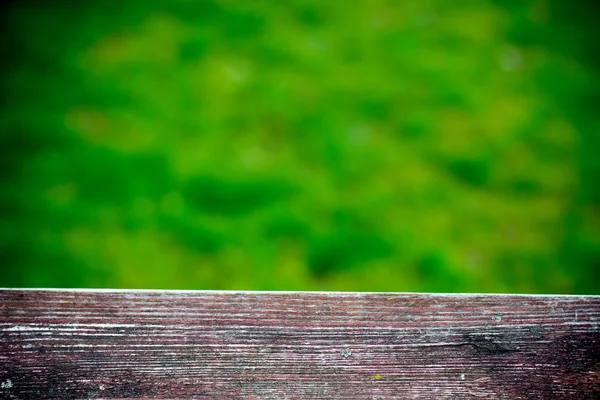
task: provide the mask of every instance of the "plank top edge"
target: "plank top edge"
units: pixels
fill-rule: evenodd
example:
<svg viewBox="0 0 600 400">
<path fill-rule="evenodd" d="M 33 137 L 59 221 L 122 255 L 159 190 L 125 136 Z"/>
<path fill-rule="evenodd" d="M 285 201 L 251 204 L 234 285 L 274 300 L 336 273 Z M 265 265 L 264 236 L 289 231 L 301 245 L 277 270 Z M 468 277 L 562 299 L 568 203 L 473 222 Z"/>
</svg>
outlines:
<svg viewBox="0 0 600 400">
<path fill-rule="evenodd" d="M 578 294 L 533 294 L 511 293 L 447 293 L 425 292 L 364 292 L 342 291 L 299 291 L 277 290 L 189 290 L 167 289 L 128 289 L 106 288 L 0 288 L 0 291 L 50 292 L 89 293 L 128 293 L 151 294 L 155 293 L 176 294 L 225 294 L 266 295 L 310 295 L 342 297 L 367 296 L 407 295 L 429 297 L 478 297 L 487 296 L 491 297 L 546 298 L 596 298 L 600 299 L 600 295 Z"/>
</svg>

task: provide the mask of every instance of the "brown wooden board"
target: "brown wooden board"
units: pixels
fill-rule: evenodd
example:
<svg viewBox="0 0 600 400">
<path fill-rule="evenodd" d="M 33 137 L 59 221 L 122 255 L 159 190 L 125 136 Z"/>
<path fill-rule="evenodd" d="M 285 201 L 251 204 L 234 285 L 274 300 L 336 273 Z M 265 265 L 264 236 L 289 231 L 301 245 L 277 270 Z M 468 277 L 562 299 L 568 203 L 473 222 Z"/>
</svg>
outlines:
<svg viewBox="0 0 600 400">
<path fill-rule="evenodd" d="M 288 292 L 143 291 L 79 290 L 32 290 L 10 289 L 0 291 L 0 399 L 263 399 L 600 399 L 600 296 L 447 295 L 443 294 Z"/>
</svg>

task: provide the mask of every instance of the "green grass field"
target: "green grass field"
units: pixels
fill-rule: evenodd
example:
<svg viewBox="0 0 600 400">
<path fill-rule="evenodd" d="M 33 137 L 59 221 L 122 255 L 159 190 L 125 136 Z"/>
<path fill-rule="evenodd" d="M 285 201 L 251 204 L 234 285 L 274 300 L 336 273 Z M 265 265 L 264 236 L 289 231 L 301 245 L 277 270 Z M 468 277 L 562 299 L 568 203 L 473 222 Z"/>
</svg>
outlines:
<svg viewBox="0 0 600 400">
<path fill-rule="evenodd" d="M 600 36 L 593 20 L 600 8 L 594 1 L 572 4 L 568 0 L 458 1 L 311 0 L 277 1 L 98 0 L 94 1 L 22 1 L 3 6 L 0 130 L 2 184 L 0 188 L 0 287 L 74 287 L 562 293 L 600 293 Z"/>
</svg>

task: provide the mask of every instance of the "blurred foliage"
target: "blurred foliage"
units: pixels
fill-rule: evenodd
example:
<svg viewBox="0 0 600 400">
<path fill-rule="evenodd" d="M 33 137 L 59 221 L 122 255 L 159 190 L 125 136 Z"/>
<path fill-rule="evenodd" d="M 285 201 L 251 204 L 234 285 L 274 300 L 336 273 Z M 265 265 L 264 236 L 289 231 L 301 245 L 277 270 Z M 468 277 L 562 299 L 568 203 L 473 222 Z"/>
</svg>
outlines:
<svg viewBox="0 0 600 400">
<path fill-rule="evenodd" d="M 600 79 L 600 43 L 596 19 L 600 3 L 562 0 L 424 1 L 355 0 L 351 2 L 304 0 L 290 2 L 221 0 L 19 1 L 2 5 L 0 142 L 2 146 L 0 200 L 0 260 L 3 270 L 0 286 L 148 288 L 600 293 Z"/>
</svg>

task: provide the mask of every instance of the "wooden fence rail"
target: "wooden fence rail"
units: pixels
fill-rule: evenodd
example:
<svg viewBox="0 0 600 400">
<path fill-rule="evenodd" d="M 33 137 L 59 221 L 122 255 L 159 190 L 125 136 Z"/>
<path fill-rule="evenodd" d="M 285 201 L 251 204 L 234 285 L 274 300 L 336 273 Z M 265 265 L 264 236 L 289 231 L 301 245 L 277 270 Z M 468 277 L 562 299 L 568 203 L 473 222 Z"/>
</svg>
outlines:
<svg viewBox="0 0 600 400">
<path fill-rule="evenodd" d="M 169 291 L 4 289 L 0 291 L 0 399 L 404 399 L 600 399 L 600 296 L 464 295 L 391 293 Z"/>
</svg>

